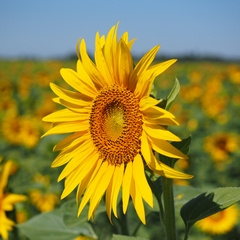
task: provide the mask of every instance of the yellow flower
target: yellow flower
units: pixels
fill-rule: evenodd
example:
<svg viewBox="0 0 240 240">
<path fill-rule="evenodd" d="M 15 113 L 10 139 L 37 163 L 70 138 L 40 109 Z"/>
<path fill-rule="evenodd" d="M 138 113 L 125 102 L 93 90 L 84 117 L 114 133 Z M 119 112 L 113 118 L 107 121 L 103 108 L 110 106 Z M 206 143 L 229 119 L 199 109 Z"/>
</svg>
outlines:
<svg viewBox="0 0 240 240">
<path fill-rule="evenodd" d="M 58 97 L 54 101 L 66 107 L 66 108 L 46 116 L 43 120 L 54 123 L 53 128 L 42 136 L 54 134 L 73 133 L 55 146 L 54 151 L 62 150 L 52 164 L 52 168 L 67 164 L 57 180 L 60 181 L 65 178 L 65 187 L 61 197 L 64 198 L 68 195 L 78 186 L 77 193 L 77 202 L 83 194 L 79 208 L 78 216 L 89 201 L 90 203 L 88 214 L 89 220 L 93 215 L 102 197 L 106 191 L 106 205 L 108 217 L 111 221 L 111 211 L 117 218 L 117 201 L 119 192 L 122 187 L 123 212 L 126 212 L 130 195 L 137 213 L 142 222 L 145 223 L 145 215 L 143 199 L 152 207 L 153 203 L 152 193 L 145 176 L 144 167 L 145 163 L 153 171 L 158 174 L 170 178 L 191 178 L 192 176 L 179 172 L 158 161 L 155 157 L 152 150 L 169 157 L 185 159 L 188 157 L 172 146 L 168 141 L 181 141 L 181 139 L 167 130 L 166 125 L 178 125 L 173 114 L 157 106 L 160 101 L 149 96 L 151 91 L 154 79 L 177 60 L 173 59 L 150 67 L 160 46 L 153 47 L 133 68 L 133 60 L 130 50 L 134 40 L 128 41 L 128 32 L 124 33 L 118 42 L 117 35 L 118 25 L 112 27 L 106 38 L 96 33 L 95 46 L 95 63 L 91 61 L 87 53 L 84 38 L 80 42 L 79 50 L 77 46 L 78 59 L 77 64 L 77 72 L 70 69 L 61 69 L 60 73 L 65 81 L 77 91 L 69 91 L 52 84 L 51 88 Z"/>
<path fill-rule="evenodd" d="M 4 75 L 2 76 L 1 77 L 0 92 L 1 101 L 5 99 L 11 99 L 13 92 L 13 88 L 14 90 L 13 83 L 12 85 L 11 80 L 6 77 L 6 79 L 4 79 Z"/>
<path fill-rule="evenodd" d="M 236 206 L 234 205 L 230 207 L 213 215 L 212 215 L 197 222 L 196 225 L 198 227 L 204 232 L 209 233 L 213 235 L 219 235 L 224 234 L 232 230 L 235 225 L 237 224 L 238 218 L 238 210 Z"/>
<path fill-rule="evenodd" d="M 21 127 L 20 121 L 20 117 L 16 116 L 16 114 L 12 115 L 13 114 L 8 114 L 10 115 L 5 116 L 2 122 L 1 129 L 2 135 L 4 138 L 6 140 L 12 144 L 17 145 L 19 145 L 21 142 L 20 134 L 19 134 Z"/>
<path fill-rule="evenodd" d="M 26 210 L 22 209 L 17 209 L 16 215 L 16 219 L 17 223 L 21 223 L 25 222 L 28 218 L 28 212 Z"/>
<path fill-rule="evenodd" d="M 223 161 L 228 160 L 229 156 L 229 154 L 237 150 L 238 148 L 238 141 L 237 137 L 229 133 L 218 133 L 213 135 L 212 135 L 205 138 L 204 147 L 206 152 L 208 152 L 212 157 L 214 161 Z"/>
<path fill-rule="evenodd" d="M 48 187 L 50 183 L 50 179 L 48 175 L 44 175 L 37 173 L 34 177 L 34 182 L 36 182 L 39 186 L 41 189 L 42 190 L 36 189 L 32 189 L 29 194 L 31 203 L 41 212 L 47 212 L 53 210 L 58 203 L 59 201 L 59 199 L 57 195 L 48 191 Z"/>
<path fill-rule="evenodd" d="M 240 70 L 238 66 L 234 64 L 232 66 L 231 64 L 228 68 L 229 75 L 230 79 L 233 83 L 238 84 L 240 83 Z"/>
<path fill-rule="evenodd" d="M 42 212 L 46 212 L 50 211 L 54 209 L 58 202 L 58 198 L 56 194 L 52 193 L 44 193 L 39 190 L 35 189 L 30 192 L 30 199 L 33 205 L 35 205 L 38 210 Z"/>
<path fill-rule="evenodd" d="M 19 116 L 15 114 L 14 115 L 8 114 L 10 115 L 5 116 L 2 122 L 2 134 L 5 139 L 12 144 L 17 145 L 23 145 L 28 148 L 32 148 L 36 145 L 39 140 L 39 135 L 40 135 L 37 124 L 36 124 L 35 120 L 30 118 L 31 117 L 23 116 Z"/>
<path fill-rule="evenodd" d="M 38 143 L 40 134 L 39 131 L 36 120 L 27 116 L 25 116 L 21 118 L 21 129 L 20 133 L 21 139 L 21 144 L 28 148 L 32 148 Z"/>
<path fill-rule="evenodd" d="M 44 186 L 49 186 L 50 182 L 50 177 L 47 175 L 43 175 L 39 173 L 38 173 L 34 176 L 34 180 L 35 182 L 40 184 Z"/>
<path fill-rule="evenodd" d="M 26 197 L 22 195 L 17 194 L 5 193 L 4 190 L 7 184 L 10 171 L 11 171 L 12 163 L 13 162 L 9 161 L 0 169 L 0 218 L 0 235 L 4 240 L 9 238 L 8 237 L 8 231 L 11 231 L 13 226 L 14 226 L 14 222 L 12 220 L 8 219 L 5 212 L 13 210 L 14 206 L 15 203 L 20 202 L 26 200 Z"/>
</svg>

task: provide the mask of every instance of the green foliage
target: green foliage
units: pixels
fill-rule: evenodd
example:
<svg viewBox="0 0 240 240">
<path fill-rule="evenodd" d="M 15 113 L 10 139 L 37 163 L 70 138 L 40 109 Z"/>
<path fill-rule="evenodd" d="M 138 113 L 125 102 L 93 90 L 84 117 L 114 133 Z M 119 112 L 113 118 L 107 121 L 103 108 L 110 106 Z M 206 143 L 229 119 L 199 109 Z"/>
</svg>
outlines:
<svg viewBox="0 0 240 240">
<path fill-rule="evenodd" d="M 174 85 L 171 90 L 167 97 L 161 101 L 158 105 L 160 107 L 165 109 L 169 111 L 180 91 L 180 84 L 177 78 L 175 78 L 175 82 Z M 158 89 L 157 91 L 156 87 L 153 87 L 152 94 L 155 98 L 160 98 L 161 100 L 161 91 Z"/>
<path fill-rule="evenodd" d="M 219 188 L 205 192 L 187 202 L 181 209 L 181 216 L 185 224 L 186 228 L 186 232 L 188 233 L 190 229 L 197 221 L 207 217 L 225 209 L 229 207 L 235 203 L 240 200 L 240 188 L 225 187 L 223 188 Z"/>
<path fill-rule="evenodd" d="M 61 207 L 61 211 L 63 220 L 67 227 L 73 227 L 78 226 L 88 221 L 88 213 L 86 207 L 82 212 L 80 217 L 77 216 L 77 214 L 78 210 L 76 201 L 75 198 L 64 203 Z M 106 211 L 106 208 L 103 202 L 101 201 L 97 209 L 95 214 L 96 216 L 101 213 Z"/>
<path fill-rule="evenodd" d="M 64 88 L 65 87 L 58 70 L 62 67 L 75 68 L 75 61 L 0 61 L 1 82 L 0 91 L 0 154 L 3 159 L 2 164 L 10 158 L 17 164 L 14 174 L 10 176 L 7 191 L 14 193 L 23 194 L 28 197 L 28 201 L 16 205 L 16 214 L 22 211 L 26 212 L 25 223 L 17 224 L 20 234 L 17 240 L 28 239 L 38 240 L 47 239 L 72 240 L 76 237 L 82 235 L 101 240 L 134 239 L 156 239 L 163 236 L 160 227 L 162 223 L 159 216 L 160 209 L 165 207 L 161 206 L 162 194 L 162 177 L 148 175 L 148 181 L 155 194 L 153 209 L 145 205 L 147 221 L 146 227 L 140 223 L 132 203 L 130 201 L 126 215 L 121 214 L 121 204 L 119 200 L 119 218 L 112 217 L 113 224 L 109 223 L 103 198 L 98 207 L 93 221 L 87 221 L 87 209 L 84 209 L 80 217 L 77 217 L 77 207 L 74 193 L 69 196 L 69 200 L 62 200 L 57 202 L 52 206 L 54 210 L 43 214 L 30 197 L 31 190 L 39 190 L 43 194 L 53 193 L 59 200 L 63 187 L 63 182 L 58 183 L 57 179 L 62 168 L 51 169 L 51 163 L 58 153 L 52 153 L 53 146 L 62 139 L 62 136 L 52 136 L 40 140 L 40 136 L 49 128 L 42 123 L 42 115 L 57 110 L 51 100 L 54 96 L 49 87 L 49 82 L 53 82 Z M 206 151 L 206 138 L 211 136 L 214 141 L 215 134 L 220 132 L 227 133 L 231 136 L 239 136 L 240 122 L 239 108 L 240 104 L 239 94 L 240 68 L 240 63 L 190 62 L 179 62 L 157 78 L 151 93 L 156 99 L 165 99 L 158 103 L 160 107 L 170 110 L 176 116 L 176 120 L 181 124 L 177 127 L 173 126 L 168 128 L 182 138 L 182 142 L 172 142 L 171 144 L 190 157 L 184 168 L 177 159 L 171 159 L 160 155 L 160 160 L 180 171 L 194 175 L 194 178 L 187 182 L 191 186 L 174 186 L 173 190 L 179 239 L 183 239 L 185 224 L 187 232 L 191 229 L 192 239 L 204 239 L 204 233 L 193 227 L 196 221 L 222 210 L 239 201 L 239 177 L 240 173 L 239 162 L 240 153 L 238 141 L 235 149 L 226 148 L 234 145 L 234 141 L 226 139 L 210 151 Z M 16 134 L 12 132 L 5 133 L 4 123 L 9 121 L 9 116 L 15 116 L 18 122 L 27 116 L 38 130 L 36 144 L 30 147 L 26 145 L 33 135 L 27 136 L 19 142 L 14 142 Z M 213 237 L 205 233 L 206 238 L 219 240 L 232 239 L 238 239 L 240 233 L 239 226 L 230 232 L 231 237 L 221 236 Z M 45 182 L 36 180 L 39 174 L 49 180 Z M 219 151 L 225 158 L 218 160 L 215 155 Z M 17 239 L 14 235 L 10 233 L 10 240 Z M 125 226 L 129 226 L 128 234 Z M 8 136 L 14 136 L 12 140 Z M 206 189 L 214 189 L 207 192 Z M 231 188 L 225 186 L 235 186 Z"/>
<path fill-rule="evenodd" d="M 175 83 L 172 89 L 167 97 L 167 101 L 166 108 L 164 109 L 169 110 L 170 110 L 171 107 L 180 91 L 180 84 L 177 78 L 175 78 Z"/>
<path fill-rule="evenodd" d="M 27 236 L 30 240 L 43 240 L 47 239 L 56 240 L 62 240 L 73 239 L 80 235 L 88 236 L 96 239 L 97 237 L 92 228 L 90 224 L 85 221 L 77 225 L 69 227 L 64 223 L 62 214 L 59 209 L 48 213 L 40 214 L 34 217 L 27 222 L 22 224 L 18 224 L 17 226 L 23 234 Z"/>
</svg>

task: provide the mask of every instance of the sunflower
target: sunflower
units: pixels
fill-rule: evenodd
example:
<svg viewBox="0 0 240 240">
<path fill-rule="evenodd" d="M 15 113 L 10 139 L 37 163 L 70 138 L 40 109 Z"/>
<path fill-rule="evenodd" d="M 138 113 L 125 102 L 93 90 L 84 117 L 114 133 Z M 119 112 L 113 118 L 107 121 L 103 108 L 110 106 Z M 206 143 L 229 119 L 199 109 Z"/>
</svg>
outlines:
<svg viewBox="0 0 240 240">
<path fill-rule="evenodd" d="M 39 140 L 39 135 L 40 135 L 37 124 L 37 121 L 32 118 L 29 116 L 20 116 L 16 114 L 7 114 L 3 119 L 1 129 L 3 137 L 10 143 L 14 145 L 23 145 L 28 148 L 32 148 L 36 145 Z"/>
<path fill-rule="evenodd" d="M 238 220 L 238 208 L 234 205 L 224 210 L 214 214 L 197 222 L 196 225 L 199 228 L 204 232 L 214 235 L 218 235 L 225 234 L 233 229 L 233 227 L 237 224 Z"/>
<path fill-rule="evenodd" d="M 50 178 L 48 175 L 44 175 L 37 173 L 34 177 L 34 181 L 39 187 L 39 189 L 34 189 L 30 190 L 29 194 L 29 198 L 32 204 L 41 212 L 47 212 L 52 210 L 55 208 L 59 201 L 59 197 L 55 193 L 49 192 Z"/>
<path fill-rule="evenodd" d="M 57 195 L 53 193 L 49 193 L 47 192 L 45 193 L 37 189 L 35 189 L 30 191 L 29 196 L 31 203 L 41 212 L 47 212 L 53 210 L 58 203 L 59 199 Z"/>
<path fill-rule="evenodd" d="M 234 135 L 230 133 L 220 132 L 222 133 L 217 133 L 209 136 L 205 138 L 204 145 L 205 151 L 211 155 L 212 159 L 216 162 L 220 162 L 228 160 L 231 153 L 235 152 L 238 148 L 239 144 L 237 143 L 239 142 L 238 138 Z"/>
<path fill-rule="evenodd" d="M 153 172 L 168 178 L 187 179 L 193 177 L 177 171 L 164 164 L 156 159 L 153 150 L 163 155 L 174 158 L 183 159 L 188 157 L 172 146 L 168 141 L 182 141 L 179 137 L 167 130 L 167 125 L 178 125 L 174 116 L 168 111 L 157 106 L 160 101 L 150 96 L 154 79 L 176 61 L 175 59 L 160 63 L 150 67 L 159 49 L 159 45 L 154 47 L 142 57 L 135 67 L 130 50 L 135 39 L 128 41 L 128 32 L 123 33 L 119 41 L 117 35 L 118 25 L 114 25 L 110 30 L 106 38 L 96 33 L 95 46 L 95 64 L 88 56 L 85 40 L 81 39 L 76 48 L 78 57 L 77 66 L 77 71 L 62 68 L 60 72 L 64 80 L 76 91 L 66 90 L 51 83 L 50 87 L 57 96 L 54 101 L 66 107 L 47 116 L 42 121 L 53 122 L 53 127 L 42 136 L 54 134 L 73 133 L 54 146 L 54 151 L 61 151 L 52 164 L 52 167 L 58 167 L 67 164 L 57 180 L 60 181 L 65 178 L 65 186 L 61 198 L 65 198 L 78 186 L 76 197 L 79 204 L 78 216 L 89 201 L 88 219 L 94 216 L 95 211 L 105 192 L 106 192 L 106 211 L 111 222 L 111 212 L 117 217 L 117 200 L 121 188 L 122 190 L 123 213 L 126 213 L 130 195 L 141 222 L 145 223 L 144 199 L 152 208 L 153 204 L 152 192 L 147 182 L 144 170 L 146 164 Z"/>
<path fill-rule="evenodd" d="M 20 202 L 26 200 L 26 197 L 22 195 L 9 193 L 5 193 L 4 191 L 8 181 L 8 177 L 10 173 L 12 165 L 12 161 L 7 161 L 5 165 L 0 170 L 0 235 L 4 240 L 9 238 L 8 237 L 8 231 L 11 231 L 15 223 L 6 216 L 6 211 L 10 211 L 13 210 L 14 206 L 15 203 Z"/>
</svg>

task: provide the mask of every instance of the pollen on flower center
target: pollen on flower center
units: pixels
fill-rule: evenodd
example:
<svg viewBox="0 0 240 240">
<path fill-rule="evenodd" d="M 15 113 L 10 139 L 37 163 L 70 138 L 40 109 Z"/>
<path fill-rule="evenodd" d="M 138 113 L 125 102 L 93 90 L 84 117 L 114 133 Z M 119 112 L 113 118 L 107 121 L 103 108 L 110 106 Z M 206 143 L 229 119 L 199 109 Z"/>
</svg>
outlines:
<svg viewBox="0 0 240 240">
<path fill-rule="evenodd" d="M 140 139 L 142 132 L 142 114 L 139 108 L 139 101 L 131 91 L 125 88 L 118 86 L 112 86 L 103 89 L 98 96 L 94 100 L 90 117 L 90 132 L 94 143 L 102 158 L 112 164 L 119 164 L 132 161 L 136 155 L 140 152 L 141 144 Z"/>
<path fill-rule="evenodd" d="M 111 140 L 116 141 L 121 135 L 123 133 L 124 127 L 126 124 L 126 119 L 124 110 L 124 106 L 118 102 L 116 101 L 114 101 L 109 104 L 106 105 L 103 114 L 103 120 L 102 118 L 103 124 L 103 128 L 106 134 Z"/>
</svg>

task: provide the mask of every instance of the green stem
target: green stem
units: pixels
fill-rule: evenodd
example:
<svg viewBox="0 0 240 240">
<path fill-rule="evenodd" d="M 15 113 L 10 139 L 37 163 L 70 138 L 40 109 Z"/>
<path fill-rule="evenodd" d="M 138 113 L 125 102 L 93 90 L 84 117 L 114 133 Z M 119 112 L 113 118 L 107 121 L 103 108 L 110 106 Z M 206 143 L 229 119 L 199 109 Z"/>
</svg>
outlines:
<svg viewBox="0 0 240 240">
<path fill-rule="evenodd" d="M 175 217 L 174 201 L 173 194 L 173 181 L 174 180 L 163 177 L 162 176 L 163 192 L 163 198 L 165 214 L 164 215 L 164 222 L 166 231 L 167 239 L 170 240 L 177 240 L 176 228 Z"/>
<path fill-rule="evenodd" d="M 186 229 L 184 239 L 185 240 L 189 239 L 188 238 L 189 229 L 190 228 Z"/>
<path fill-rule="evenodd" d="M 159 215 L 161 227 L 162 231 L 163 229 L 164 235 L 164 239 L 166 239 L 166 231 L 164 221 L 164 208 L 161 200 L 161 196 L 160 198 L 156 198 L 158 202 L 160 213 L 159 211 Z"/>
</svg>

